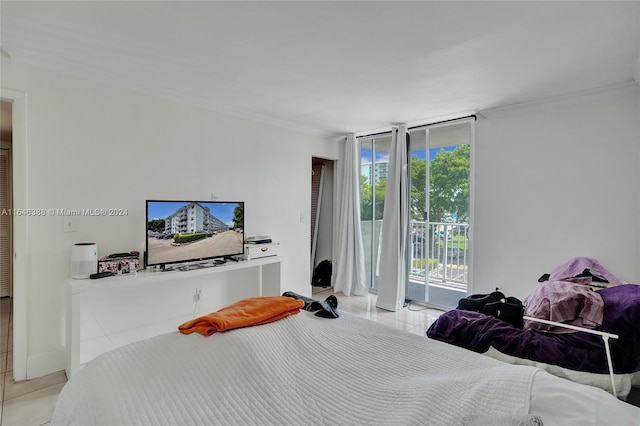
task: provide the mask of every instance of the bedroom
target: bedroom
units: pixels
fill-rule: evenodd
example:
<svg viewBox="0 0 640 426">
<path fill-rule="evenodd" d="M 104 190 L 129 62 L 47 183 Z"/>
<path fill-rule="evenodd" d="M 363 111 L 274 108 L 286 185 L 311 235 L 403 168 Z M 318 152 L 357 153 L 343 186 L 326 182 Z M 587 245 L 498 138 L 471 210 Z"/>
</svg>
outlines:
<svg viewBox="0 0 640 426">
<path fill-rule="evenodd" d="M 6 34 L 12 5 L 2 2 L 3 42 L 2 75 L 3 97 L 12 98 L 19 117 L 22 111 L 23 135 L 28 146 L 14 145 L 14 155 L 24 166 L 15 170 L 15 183 L 25 190 L 15 192 L 15 206 L 66 208 L 104 207 L 128 208 L 131 215 L 118 221 L 105 218 L 78 218 L 76 232 L 64 233 L 61 217 L 34 218 L 23 224 L 25 240 L 16 240 L 18 253 L 27 254 L 15 276 L 16 327 L 21 327 L 14 340 L 14 369 L 23 381 L 64 369 L 65 287 L 68 281 L 70 248 L 73 243 L 88 240 L 100 242 L 100 254 L 141 248 L 140 230 L 145 199 L 169 197 L 190 198 L 242 198 L 248 201 L 247 220 L 251 235 L 275 235 L 283 247 L 283 276 L 293 291 L 308 292 L 309 258 L 300 248 L 308 245 L 308 222 L 300 222 L 300 216 L 310 218 L 308 174 L 312 156 L 339 160 L 343 157 L 343 144 L 335 133 L 368 132 L 401 120 L 440 120 L 444 116 L 480 112 L 476 128 L 473 292 L 482 293 L 499 286 L 512 295 L 524 297 L 540 274 L 576 254 L 595 257 L 627 282 L 639 282 L 640 232 L 638 228 L 640 141 L 637 76 L 638 46 L 638 11 L 636 2 L 620 6 L 623 18 L 617 37 L 632 41 L 610 45 L 608 21 L 590 42 L 567 47 L 578 52 L 568 61 L 544 54 L 547 74 L 512 75 L 507 62 L 498 78 L 538 89 L 538 97 L 483 98 L 483 104 L 438 113 L 436 107 L 417 116 L 397 117 L 390 112 L 376 121 L 372 118 L 352 126 L 331 126 L 332 136 L 274 120 L 269 123 L 257 115 L 233 116 L 231 108 L 212 111 L 204 105 L 194 105 L 167 89 L 162 95 L 149 94 L 146 85 L 136 90 L 98 80 L 100 70 L 92 68 L 91 42 L 75 44 L 76 54 L 86 56 L 95 78 L 79 76 L 72 69 L 58 70 L 65 54 L 59 50 L 49 66 L 38 65 L 37 50 L 30 44 L 16 46 Z M 153 59 L 167 62 L 167 75 L 154 75 L 160 81 L 171 76 L 184 57 L 161 46 L 148 55 Z M 199 151 L 184 159 L 173 154 L 187 142 Z M 131 67 L 136 66 L 135 55 L 148 46 L 141 42 L 128 50 Z M 273 90 L 266 85 L 245 96 L 248 102 Z M 297 114 L 303 118 L 323 109 L 319 101 Z M 537 54 L 552 42 L 538 34 Z M 190 161 L 200 165 L 176 172 L 179 161 Z M 307 95 L 304 81 L 287 89 Z M 338 66 L 338 61 L 324 63 L 326 74 Z M 272 83 L 278 80 L 269 67 L 262 67 Z M 29 23 L 25 28 L 38 29 L 41 22 Z M 481 70 L 490 65 L 479 58 Z M 255 60 L 271 61 L 256 53 Z M 609 226 L 612 216 L 620 226 Z M 514 239 L 512 229 L 518 229 L 519 237 Z M 287 167 L 273 167 L 286 160 Z M 572 60 L 579 70 L 568 67 Z"/>
</svg>

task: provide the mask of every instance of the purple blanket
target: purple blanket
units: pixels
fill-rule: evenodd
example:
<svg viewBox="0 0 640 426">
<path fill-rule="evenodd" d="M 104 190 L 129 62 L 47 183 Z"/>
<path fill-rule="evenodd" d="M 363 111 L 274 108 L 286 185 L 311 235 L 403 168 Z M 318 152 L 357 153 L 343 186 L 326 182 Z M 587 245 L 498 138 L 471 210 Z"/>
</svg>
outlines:
<svg viewBox="0 0 640 426">
<path fill-rule="evenodd" d="M 620 280 L 611 273 L 595 259 L 584 257 L 576 257 L 555 268 L 550 274 L 548 279 L 552 281 L 570 281 L 583 284 L 589 284 L 592 277 L 599 281 L 606 282 L 613 286 L 624 284 Z"/>
<path fill-rule="evenodd" d="M 522 330 L 494 317 L 474 312 L 455 309 L 442 314 L 427 331 L 427 337 L 447 342 L 480 353 L 486 352 L 491 346 L 503 353 L 517 357 L 555 365 L 573 370 L 603 374 L 609 372 L 602 337 L 585 333 L 551 334 L 533 330 Z M 609 339 L 613 366 L 615 373 L 632 373 L 640 370 L 640 285 L 627 284 L 598 290 L 604 302 L 604 316 L 602 325 L 595 329 L 620 335 L 618 339 Z"/>
<path fill-rule="evenodd" d="M 604 312 L 604 301 L 599 293 L 584 285 L 566 281 L 549 281 L 537 286 L 523 301 L 525 307 L 525 315 L 531 317 L 592 329 L 602 324 Z M 541 330 L 560 334 L 573 333 L 576 331 L 565 328 L 547 325 L 538 322 L 525 320 L 524 328 Z"/>
</svg>

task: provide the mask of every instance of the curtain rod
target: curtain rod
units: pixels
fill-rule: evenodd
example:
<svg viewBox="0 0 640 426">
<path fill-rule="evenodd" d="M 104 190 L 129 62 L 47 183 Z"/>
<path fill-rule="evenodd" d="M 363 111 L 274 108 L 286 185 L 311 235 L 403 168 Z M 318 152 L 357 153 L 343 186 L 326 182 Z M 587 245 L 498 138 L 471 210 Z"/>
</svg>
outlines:
<svg viewBox="0 0 640 426">
<path fill-rule="evenodd" d="M 407 128 L 407 132 L 412 130 L 431 126 L 445 123 L 472 118 L 472 119 L 477 120 L 477 118 L 475 114 L 467 116 L 431 123 L 414 126 Z M 374 136 L 384 135 L 385 134 L 390 133 L 391 130 L 388 131 L 380 132 L 365 135 L 357 136 L 357 138 L 370 138 Z"/>
<path fill-rule="evenodd" d="M 420 128 L 427 127 L 435 125 L 442 124 L 455 121 L 463 120 L 472 118 L 473 120 L 477 120 L 477 118 L 475 114 L 467 116 L 451 119 L 441 121 L 432 123 L 409 127 L 407 130 L 412 130 Z"/>
</svg>

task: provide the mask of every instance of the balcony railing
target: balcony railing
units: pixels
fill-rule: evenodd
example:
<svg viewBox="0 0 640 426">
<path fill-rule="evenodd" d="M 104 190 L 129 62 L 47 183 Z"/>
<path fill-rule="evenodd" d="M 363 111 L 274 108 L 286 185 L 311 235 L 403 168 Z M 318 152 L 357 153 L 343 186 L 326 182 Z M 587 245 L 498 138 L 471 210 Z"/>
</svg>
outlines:
<svg viewBox="0 0 640 426">
<path fill-rule="evenodd" d="M 469 251 L 468 224 L 460 223 L 431 222 L 411 221 L 411 252 L 410 277 L 412 281 L 435 283 L 456 288 L 466 289 L 468 277 Z"/>
</svg>

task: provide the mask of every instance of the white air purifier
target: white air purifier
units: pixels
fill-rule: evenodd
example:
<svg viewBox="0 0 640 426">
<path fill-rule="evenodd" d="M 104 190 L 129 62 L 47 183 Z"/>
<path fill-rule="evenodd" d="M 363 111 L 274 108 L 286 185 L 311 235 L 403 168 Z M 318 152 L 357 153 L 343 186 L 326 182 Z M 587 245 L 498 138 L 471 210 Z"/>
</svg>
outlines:
<svg viewBox="0 0 640 426">
<path fill-rule="evenodd" d="M 71 266 L 71 277 L 74 279 L 84 279 L 89 278 L 90 275 L 97 273 L 98 265 L 97 244 L 93 243 L 77 243 L 72 247 Z"/>
</svg>

